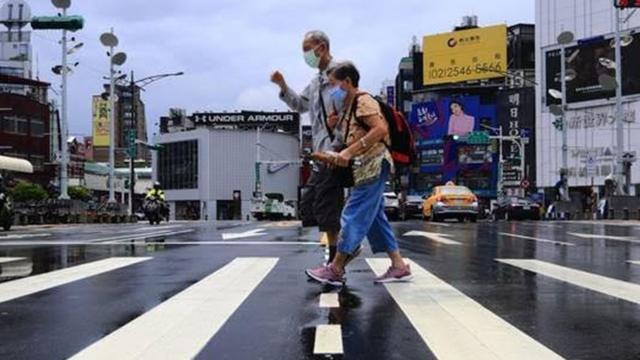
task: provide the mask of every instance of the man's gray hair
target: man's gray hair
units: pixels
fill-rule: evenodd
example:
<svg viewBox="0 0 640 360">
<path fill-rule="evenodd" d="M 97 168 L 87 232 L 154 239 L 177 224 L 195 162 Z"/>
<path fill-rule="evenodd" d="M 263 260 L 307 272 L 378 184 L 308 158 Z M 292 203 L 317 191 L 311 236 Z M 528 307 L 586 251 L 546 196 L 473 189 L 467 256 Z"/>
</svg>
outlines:
<svg viewBox="0 0 640 360">
<path fill-rule="evenodd" d="M 329 47 L 330 49 L 330 42 L 329 38 L 325 32 L 318 30 L 312 30 L 314 31 L 310 31 L 305 34 L 304 40 L 310 40 L 321 43 L 325 43 L 328 49 Z"/>
</svg>

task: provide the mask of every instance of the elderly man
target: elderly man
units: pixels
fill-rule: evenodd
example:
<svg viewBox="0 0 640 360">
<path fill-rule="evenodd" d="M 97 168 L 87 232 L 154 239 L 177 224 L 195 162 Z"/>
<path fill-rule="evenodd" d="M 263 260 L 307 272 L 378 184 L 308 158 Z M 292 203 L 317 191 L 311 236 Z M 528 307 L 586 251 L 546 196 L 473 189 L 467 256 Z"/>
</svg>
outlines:
<svg viewBox="0 0 640 360">
<path fill-rule="evenodd" d="M 302 48 L 305 62 L 311 67 L 318 70 L 308 86 L 299 95 L 288 86 L 283 75 L 277 70 L 271 76 L 271 81 L 280 87 L 280 97 L 291 109 L 300 113 L 308 113 L 312 124 L 313 152 L 319 152 L 333 150 L 332 143 L 334 139 L 333 128 L 337 119 L 337 110 L 342 108 L 341 100 L 334 95 L 335 88 L 328 82 L 327 71 L 335 65 L 330 52 L 330 42 L 328 37 L 323 31 L 310 31 L 304 37 Z M 338 234 L 340 230 L 340 216 L 344 202 L 344 192 L 342 187 L 331 174 L 331 169 L 322 164 L 315 164 L 312 174 L 307 185 L 308 189 L 302 194 L 301 209 L 301 214 L 303 221 L 303 226 L 311 226 L 317 224 L 321 232 L 326 232 L 329 244 L 330 253 L 329 257 L 331 261 L 335 255 Z"/>
</svg>

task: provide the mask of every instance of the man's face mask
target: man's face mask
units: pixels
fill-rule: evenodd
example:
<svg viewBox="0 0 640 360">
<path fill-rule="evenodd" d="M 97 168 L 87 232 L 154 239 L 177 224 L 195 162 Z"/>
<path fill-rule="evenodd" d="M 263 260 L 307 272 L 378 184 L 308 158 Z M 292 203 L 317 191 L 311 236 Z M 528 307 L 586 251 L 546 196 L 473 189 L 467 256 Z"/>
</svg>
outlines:
<svg viewBox="0 0 640 360">
<path fill-rule="evenodd" d="M 305 61 L 310 67 L 315 69 L 319 67 L 320 61 L 320 57 L 315 54 L 315 50 L 319 48 L 321 46 L 319 45 L 305 52 L 304 53 L 304 59 Z"/>
</svg>

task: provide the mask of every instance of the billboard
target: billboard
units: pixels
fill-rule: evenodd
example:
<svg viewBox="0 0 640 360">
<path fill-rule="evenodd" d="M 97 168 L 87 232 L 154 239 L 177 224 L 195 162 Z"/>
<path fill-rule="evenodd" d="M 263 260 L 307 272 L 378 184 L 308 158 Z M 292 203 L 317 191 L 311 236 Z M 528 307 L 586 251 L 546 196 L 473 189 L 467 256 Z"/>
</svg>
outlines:
<svg viewBox="0 0 640 360">
<path fill-rule="evenodd" d="M 410 119 L 412 129 L 417 138 L 421 140 L 431 140 L 442 139 L 449 135 L 465 136 L 470 132 L 480 130 L 480 122 L 490 122 L 483 112 L 480 102 L 480 98 L 476 96 L 467 96 L 469 97 L 451 98 L 444 98 L 437 100 L 413 104 Z"/>
<path fill-rule="evenodd" d="M 110 145 L 110 130 L 109 107 L 109 102 L 101 98 L 101 96 L 93 96 L 92 101 L 92 123 L 93 143 L 94 147 L 105 147 Z"/>
<path fill-rule="evenodd" d="M 477 194 L 484 197 L 495 196 L 495 180 L 497 165 L 495 154 L 491 149 L 491 145 L 483 144 L 470 144 L 461 139 L 472 131 L 478 131 L 482 129 L 482 125 L 495 126 L 497 121 L 495 104 L 482 103 L 480 96 L 461 96 L 444 98 L 413 104 L 410 120 L 410 125 L 416 141 L 420 166 L 420 172 L 414 176 L 412 191 L 420 193 L 427 191 L 433 186 L 442 184 L 447 181 L 451 181 L 468 186 Z M 460 139 L 455 140 L 456 134 Z"/>
<path fill-rule="evenodd" d="M 510 141 L 505 141 L 502 145 L 504 162 L 503 173 L 503 184 L 505 188 L 520 188 L 522 180 L 527 179 L 530 183 L 535 185 L 536 175 L 536 171 L 535 166 L 528 166 L 536 163 L 535 134 L 535 92 L 534 88 L 518 88 L 503 90 L 497 93 L 498 115 L 499 125 L 503 128 L 504 135 L 525 138 L 525 174 L 522 174 L 522 161 L 524 160 L 519 157 L 520 153 L 519 147 L 514 143 Z"/>
<path fill-rule="evenodd" d="M 499 77 L 503 77 L 507 69 L 507 29 L 506 24 L 488 27 L 464 30 L 423 37 L 423 85 L 433 85 Z"/>
<path fill-rule="evenodd" d="M 578 45 L 567 47 L 565 52 L 566 60 L 566 79 L 567 103 L 571 103 L 610 98 L 615 97 L 615 90 L 609 91 L 604 90 L 599 82 L 599 75 L 607 75 L 615 77 L 615 51 L 612 40 L 612 36 L 601 36 L 580 41 Z M 640 67 L 636 65 L 640 55 L 640 33 L 629 37 L 630 41 L 623 41 L 622 54 L 622 87 L 623 95 L 640 94 Z M 560 72 L 561 72 L 560 61 L 561 54 L 559 49 L 545 51 L 545 67 L 546 105 L 560 104 L 560 99 L 554 98 L 547 93 L 550 89 L 561 91 Z"/>
</svg>

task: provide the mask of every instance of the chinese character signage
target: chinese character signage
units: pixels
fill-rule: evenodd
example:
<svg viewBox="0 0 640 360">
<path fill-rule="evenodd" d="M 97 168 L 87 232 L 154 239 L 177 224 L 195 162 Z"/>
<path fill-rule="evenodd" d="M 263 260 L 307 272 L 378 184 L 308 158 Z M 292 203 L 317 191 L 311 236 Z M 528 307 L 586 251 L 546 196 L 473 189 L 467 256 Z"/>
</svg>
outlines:
<svg viewBox="0 0 640 360">
<path fill-rule="evenodd" d="M 92 113 L 93 143 L 94 147 L 106 147 L 110 145 L 110 129 L 109 106 L 109 102 L 103 99 L 99 96 L 93 96 L 92 103 Z"/>
<path fill-rule="evenodd" d="M 424 85 L 434 85 L 500 77 L 504 77 L 507 69 L 507 27 L 503 25 L 494 26 L 453 32 L 424 37 L 423 44 L 424 58 L 423 63 Z"/>
</svg>

